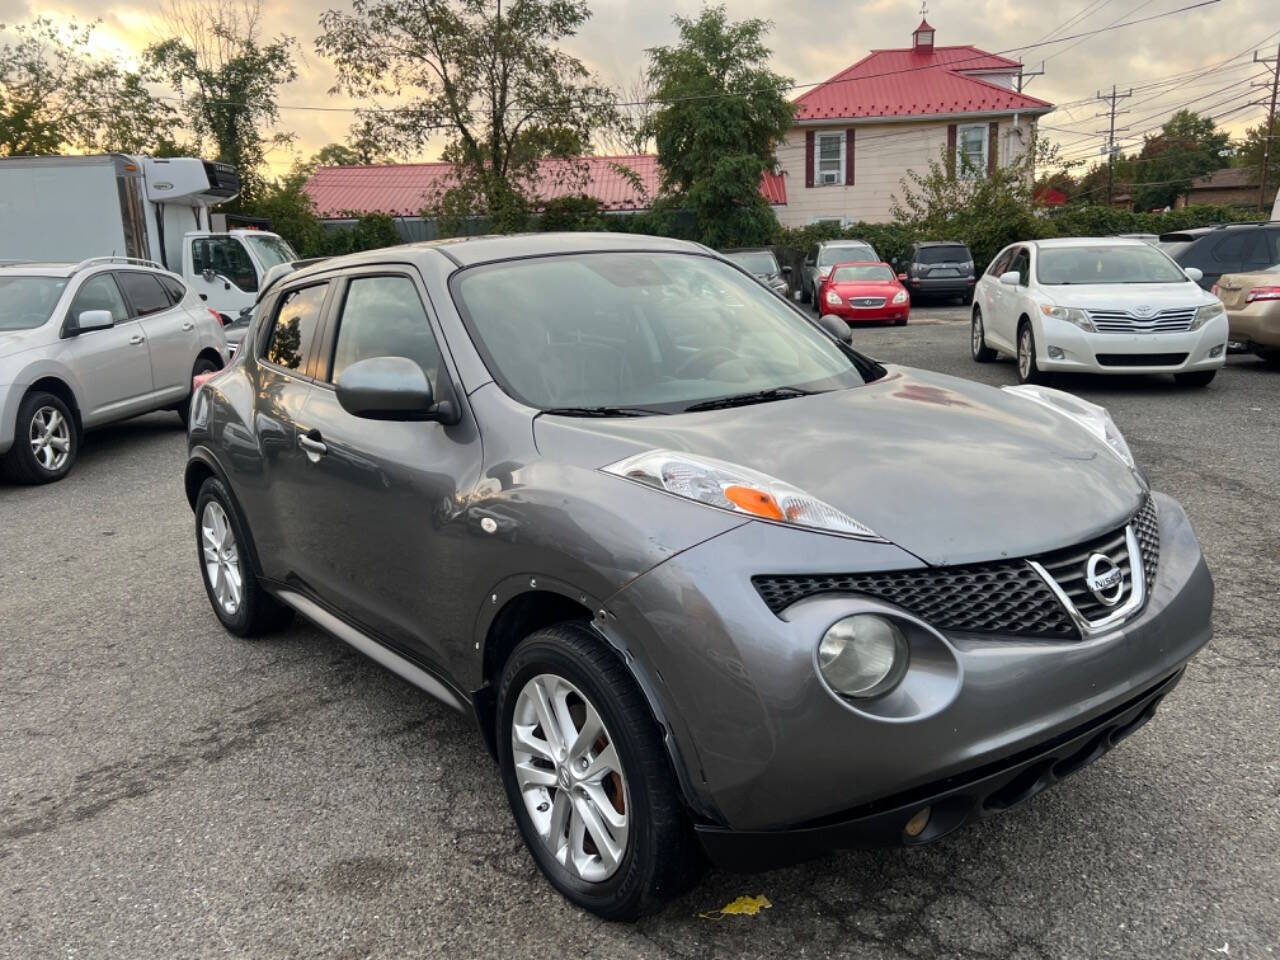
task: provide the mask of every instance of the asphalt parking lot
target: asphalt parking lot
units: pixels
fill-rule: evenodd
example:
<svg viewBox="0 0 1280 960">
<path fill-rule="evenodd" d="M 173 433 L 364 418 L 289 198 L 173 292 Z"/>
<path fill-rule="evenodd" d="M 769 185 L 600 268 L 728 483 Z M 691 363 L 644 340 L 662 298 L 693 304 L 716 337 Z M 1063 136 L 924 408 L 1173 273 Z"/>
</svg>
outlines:
<svg viewBox="0 0 1280 960">
<path fill-rule="evenodd" d="M 495 767 L 467 722 L 347 647 L 302 622 L 270 641 L 245 642 L 224 635 L 208 607 L 195 562 L 192 517 L 181 491 L 184 435 L 173 414 L 149 416 L 89 435 L 77 469 L 61 484 L 40 488 L 0 487 L 0 779 L 0 957 L 627 957 L 1072 958 L 1251 958 L 1280 954 L 1280 676 L 1274 626 L 1280 598 L 1280 373 L 1239 355 L 1205 391 L 1180 390 L 1170 380 L 1088 378 L 1069 388 L 1110 408 L 1155 486 L 1182 500 L 1200 535 L 1217 583 L 1216 637 L 1149 725 L 1098 763 L 1027 804 L 926 848 L 838 854 L 806 866 L 749 877 L 716 873 L 662 913 L 633 926 L 608 924 L 569 907 L 538 875 L 510 818 Z M 963 309 L 923 307 L 908 327 L 858 330 L 854 344 L 877 357 L 1001 384 L 1016 382 L 1011 361 L 982 366 L 970 362 Z M 763 894 L 773 905 L 755 916 L 704 917 L 741 895 Z"/>
</svg>

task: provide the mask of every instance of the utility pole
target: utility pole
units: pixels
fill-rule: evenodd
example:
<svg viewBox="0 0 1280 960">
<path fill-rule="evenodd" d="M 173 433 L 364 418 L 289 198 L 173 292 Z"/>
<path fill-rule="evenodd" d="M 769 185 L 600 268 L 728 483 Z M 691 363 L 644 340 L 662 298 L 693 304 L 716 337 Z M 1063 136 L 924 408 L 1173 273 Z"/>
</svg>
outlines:
<svg viewBox="0 0 1280 960">
<path fill-rule="evenodd" d="M 1269 58 L 1260 58 L 1255 50 L 1254 57 L 1254 63 L 1274 63 L 1273 80 L 1271 87 L 1270 105 L 1267 124 L 1264 131 L 1264 153 L 1260 180 L 1259 209 L 1265 211 L 1266 188 L 1273 140 L 1275 139 L 1275 128 L 1277 97 L 1277 93 L 1280 88 L 1280 46 L 1277 47 L 1277 56 Z"/>
<path fill-rule="evenodd" d="M 1110 95 L 1106 95 L 1099 91 L 1096 96 L 1098 100 L 1109 103 L 1108 112 L 1095 115 L 1098 117 L 1109 116 L 1109 126 L 1107 131 L 1096 131 L 1100 134 L 1105 133 L 1107 137 L 1107 144 L 1103 151 L 1108 155 L 1107 206 L 1111 205 L 1113 197 L 1114 169 L 1114 162 L 1116 153 L 1115 138 L 1117 131 L 1115 124 L 1116 116 L 1129 111 L 1117 111 L 1117 103 L 1132 96 L 1132 88 L 1127 92 L 1123 94 L 1118 93 L 1115 84 Z M 1121 128 L 1120 133 L 1128 128 Z"/>
<path fill-rule="evenodd" d="M 1026 70 L 1022 67 L 1020 59 L 1020 66 L 1018 75 L 1016 80 L 1017 88 L 1017 92 L 1022 93 L 1025 85 L 1029 83 L 1032 78 L 1045 75 L 1045 63 L 1043 60 L 1039 69 L 1034 71 Z"/>
</svg>

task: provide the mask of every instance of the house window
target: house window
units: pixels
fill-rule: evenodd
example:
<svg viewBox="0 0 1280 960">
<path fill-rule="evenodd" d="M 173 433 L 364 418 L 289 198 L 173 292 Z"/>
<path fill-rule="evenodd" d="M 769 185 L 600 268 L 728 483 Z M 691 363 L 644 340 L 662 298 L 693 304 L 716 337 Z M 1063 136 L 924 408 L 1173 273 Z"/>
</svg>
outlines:
<svg viewBox="0 0 1280 960">
<path fill-rule="evenodd" d="M 850 217 L 846 216 L 812 216 L 807 219 L 806 224 L 812 226 L 833 226 L 838 228 L 842 228 L 848 225 L 850 221 Z M 816 257 L 816 250 L 812 256 Z"/>
<path fill-rule="evenodd" d="M 842 131 L 838 133 L 823 133 L 816 136 L 814 183 L 818 186 L 840 184 L 844 182 L 846 134 Z"/>
<path fill-rule="evenodd" d="M 988 139 L 989 129 L 987 124 L 959 125 L 957 132 L 957 152 L 959 156 L 960 174 L 970 176 L 983 176 L 987 170 L 989 144 Z"/>
</svg>

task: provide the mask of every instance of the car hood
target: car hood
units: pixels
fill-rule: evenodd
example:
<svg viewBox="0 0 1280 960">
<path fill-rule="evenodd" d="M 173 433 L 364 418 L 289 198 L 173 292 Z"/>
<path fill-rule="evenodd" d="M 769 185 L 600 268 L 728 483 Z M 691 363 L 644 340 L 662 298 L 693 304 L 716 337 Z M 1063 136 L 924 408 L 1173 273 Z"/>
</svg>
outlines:
<svg viewBox="0 0 1280 960">
<path fill-rule="evenodd" d="M 38 328 L 10 331 L 0 330 L 0 359 L 5 359 L 30 349 L 41 345 L 47 340 L 47 336 L 43 331 L 43 326 Z"/>
<path fill-rule="evenodd" d="M 1175 283 L 1143 284 L 1091 284 L 1046 286 L 1041 289 L 1056 305 L 1089 309 L 1131 310 L 1145 305 L 1155 310 L 1194 306 L 1215 302 L 1214 298 L 1193 281 Z"/>
<path fill-rule="evenodd" d="M 586 419 L 541 414 L 534 422 L 534 438 L 542 455 L 596 469 L 648 449 L 667 449 L 710 456 L 761 471 L 823 499 L 930 564 L 954 564 L 1032 555 L 1086 540 L 1119 526 L 1137 509 L 1144 491 L 1133 472 L 1084 428 L 1023 397 L 973 382 L 910 368 L 890 367 L 885 377 L 861 387 L 725 410 L 639 418 Z"/>
</svg>

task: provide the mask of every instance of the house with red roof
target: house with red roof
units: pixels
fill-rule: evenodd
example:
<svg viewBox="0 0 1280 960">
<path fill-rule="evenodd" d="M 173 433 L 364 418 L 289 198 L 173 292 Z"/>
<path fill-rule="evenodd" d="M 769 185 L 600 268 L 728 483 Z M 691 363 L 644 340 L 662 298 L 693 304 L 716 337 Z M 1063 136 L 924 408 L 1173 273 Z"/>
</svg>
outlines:
<svg viewBox="0 0 1280 960">
<path fill-rule="evenodd" d="M 786 181 L 786 205 L 776 209 L 783 226 L 796 227 L 825 222 L 890 221 L 891 205 L 906 170 L 925 171 L 930 160 L 950 156 L 959 175 L 979 176 L 1009 163 L 1031 147 L 1038 118 L 1051 111 L 1054 105 L 1018 91 L 1021 63 L 967 45 L 938 46 L 934 28 L 922 18 L 908 48 L 877 50 L 796 99 L 795 125 L 778 148 L 779 169 Z"/>
</svg>

